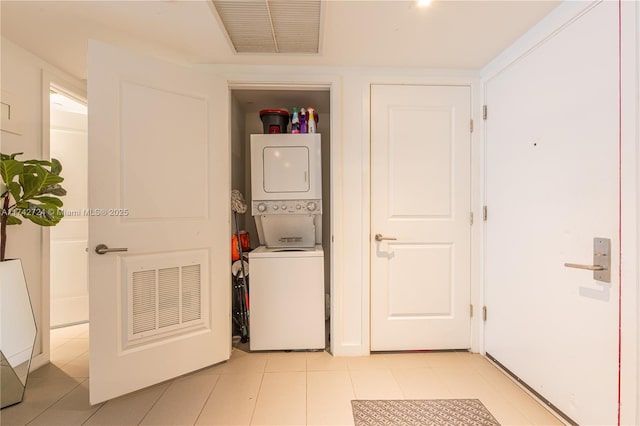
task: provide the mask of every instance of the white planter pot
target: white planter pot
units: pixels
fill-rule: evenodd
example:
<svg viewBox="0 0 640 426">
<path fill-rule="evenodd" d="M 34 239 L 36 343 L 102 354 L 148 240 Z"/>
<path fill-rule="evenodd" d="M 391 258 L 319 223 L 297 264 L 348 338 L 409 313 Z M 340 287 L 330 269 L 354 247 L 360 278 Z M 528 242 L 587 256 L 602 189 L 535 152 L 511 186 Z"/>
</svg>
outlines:
<svg viewBox="0 0 640 426">
<path fill-rule="evenodd" d="M 0 262 L 0 351 L 3 358 L 0 395 L 1 395 L 1 408 L 22 401 L 36 336 L 36 325 L 21 262 L 18 258 Z"/>
</svg>

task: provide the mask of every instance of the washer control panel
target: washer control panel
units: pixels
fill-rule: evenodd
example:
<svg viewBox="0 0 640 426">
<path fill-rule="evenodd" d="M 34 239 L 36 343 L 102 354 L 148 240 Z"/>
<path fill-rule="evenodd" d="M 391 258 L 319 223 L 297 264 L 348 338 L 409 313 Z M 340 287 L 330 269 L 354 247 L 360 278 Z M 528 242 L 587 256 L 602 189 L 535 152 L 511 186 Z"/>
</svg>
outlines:
<svg viewBox="0 0 640 426">
<path fill-rule="evenodd" d="M 252 201 L 252 216 L 270 214 L 322 214 L 322 201 L 318 199 L 311 200 L 307 199 L 305 200 L 279 200 L 257 201 Z"/>
</svg>

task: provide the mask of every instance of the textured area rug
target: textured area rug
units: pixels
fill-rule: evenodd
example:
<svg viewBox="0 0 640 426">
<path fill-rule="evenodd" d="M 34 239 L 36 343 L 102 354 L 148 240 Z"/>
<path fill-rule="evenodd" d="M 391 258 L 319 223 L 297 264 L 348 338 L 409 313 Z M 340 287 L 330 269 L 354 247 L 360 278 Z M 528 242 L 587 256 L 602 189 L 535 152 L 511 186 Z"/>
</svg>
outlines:
<svg viewBox="0 0 640 426">
<path fill-rule="evenodd" d="M 498 422 L 478 399 L 437 399 L 435 400 L 352 400 L 352 408 L 355 422 L 355 426 L 380 426 L 384 425 L 403 426 L 425 425 L 442 426 L 458 425 L 463 426 L 499 426 Z"/>
</svg>

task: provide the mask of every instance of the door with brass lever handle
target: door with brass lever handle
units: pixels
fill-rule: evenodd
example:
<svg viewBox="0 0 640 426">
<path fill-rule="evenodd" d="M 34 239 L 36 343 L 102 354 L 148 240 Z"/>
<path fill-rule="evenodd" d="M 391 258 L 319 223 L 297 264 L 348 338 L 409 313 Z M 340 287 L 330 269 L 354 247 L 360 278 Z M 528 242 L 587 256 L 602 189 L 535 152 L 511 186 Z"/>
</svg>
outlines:
<svg viewBox="0 0 640 426">
<path fill-rule="evenodd" d="M 98 244 L 95 248 L 95 252 L 98 254 L 102 255 L 111 252 L 124 252 L 128 251 L 128 248 L 109 248 L 107 245 L 103 244 Z"/>
<path fill-rule="evenodd" d="M 594 238 L 594 245 L 593 264 L 589 265 L 582 264 L 568 263 L 563 264 L 566 267 L 587 270 L 593 271 L 593 279 L 599 281 L 610 283 L 611 281 L 611 240 L 606 238 Z"/>
<path fill-rule="evenodd" d="M 397 240 L 397 238 L 393 237 L 385 237 L 381 234 L 375 234 L 375 241 L 380 242 L 384 240 Z"/>
</svg>

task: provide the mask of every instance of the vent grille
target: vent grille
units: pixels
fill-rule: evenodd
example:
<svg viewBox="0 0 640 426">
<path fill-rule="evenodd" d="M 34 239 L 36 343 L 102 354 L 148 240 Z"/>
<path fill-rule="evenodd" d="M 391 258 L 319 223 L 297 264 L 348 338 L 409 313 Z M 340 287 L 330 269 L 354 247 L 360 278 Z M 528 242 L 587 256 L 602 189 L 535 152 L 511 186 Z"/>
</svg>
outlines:
<svg viewBox="0 0 640 426">
<path fill-rule="evenodd" d="M 216 10 L 234 48 L 238 53 L 319 53 L 321 9 L 322 5 L 321 0 L 263 0 L 249 1 L 227 0 L 212 0 Z"/>
<path fill-rule="evenodd" d="M 129 301 L 128 339 L 129 343 L 145 338 L 168 332 L 173 332 L 202 322 L 203 316 L 202 264 L 194 264 L 171 266 L 147 264 L 141 265 L 130 273 L 128 281 L 129 285 Z"/>
<path fill-rule="evenodd" d="M 200 265 L 191 265 L 182 268 L 183 291 L 182 296 L 183 321 L 192 321 L 201 319 L 201 298 Z"/>
<path fill-rule="evenodd" d="M 156 278 L 155 271 L 141 271 L 133 274 L 133 294 L 132 301 L 133 323 L 133 333 L 136 334 L 145 332 L 156 328 Z"/>
<path fill-rule="evenodd" d="M 179 300 L 180 287 L 179 276 L 179 267 L 158 269 L 158 290 L 159 295 L 158 300 L 158 328 L 162 328 L 180 323 Z"/>
</svg>

